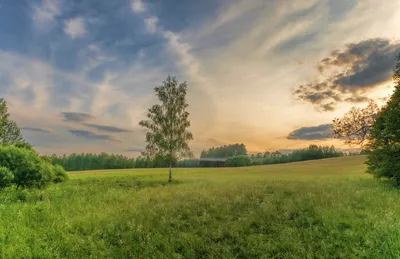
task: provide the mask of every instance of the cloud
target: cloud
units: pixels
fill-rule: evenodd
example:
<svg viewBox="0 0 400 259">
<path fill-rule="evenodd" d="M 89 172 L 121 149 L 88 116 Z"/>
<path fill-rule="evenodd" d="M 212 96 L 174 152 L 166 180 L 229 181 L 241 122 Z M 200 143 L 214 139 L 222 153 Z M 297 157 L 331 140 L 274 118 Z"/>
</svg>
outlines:
<svg viewBox="0 0 400 259">
<path fill-rule="evenodd" d="M 294 93 L 297 98 L 313 104 L 321 111 L 333 111 L 337 103 L 342 102 L 348 102 L 355 103 L 366 102 L 370 100 L 366 95 L 370 91 L 386 82 L 391 80 L 393 69 L 396 63 L 395 57 L 400 51 L 400 43 L 381 38 L 374 38 L 346 45 L 344 49 L 332 51 L 329 56 L 321 60 L 317 66 L 321 80 L 298 86 Z"/>
<path fill-rule="evenodd" d="M 327 139 L 332 138 L 332 124 L 323 124 L 323 125 L 307 127 L 303 127 L 295 130 L 290 133 L 287 137 L 287 139 L 294 140 L 323 140 Z"/>
<path fill-rule="evenodd" d="M 147 30 L 151 33 L 155 33 L 157 31 L 157 27 L 158 19 L 157 17 L 149 17 L 151 18 L 147 18 L 144 20 Z"/>
<path fill-rule="evenodd" d="M 41 0 L 41 4 L 33 6 L 33 11 L 32 18 L 33 20 L 41 23 L 46 22 L 52 21 L 56 15 L 60 14 L 59 0 Z"/>
<path fill-rule="evenodd" d="M 21 130 L 36 132 L 43 133 L 55 134 L 54 130 L 45 128 L 28 127 L 22 127 Z"/>
<path fill-rule="evenodd" d="M 139 148 L 134 147 L 126 149 L 126 152 L 134 152 L 137 153 L 142 152 L 145 150 L 143 148 Z"/>
<path fill-rule="evenodd" d="M 90 115 L 85 113 L 69 112 L 62 112 L 61 114 L 64 118 L 65 121 L 82 122 L 87 121 L 93 119 L 94 119 L 94 117 Z"/>
<path fill-rule="evenodd" d="M 86 34 L 86 29 L 84 20 L 81 18 L 73 18 L 75 19 L 71 19 L 65 22 L 64 26 L 64 30 L 66 34 L 67 34 L 73 39 L 77 38 L 82 37 Z"/>
<path fill-rule="evenodd" d="M 140 13 L 145 11 L 145 7 L 142 1 L 140 0 L 133 0 L 131 6 L 132 10 L 136 13 Z"/>
<path fill-rule="evenodd" d="M 122 141 L 117 139 L 110 135 L 101 135 L 91 131 L 85 130 L 70 130 L 68 131 L 78 137 L 84 138 L 90 140 L 105 140 L 115 142 L 122 142 Z"/>
<path fill-rule="evenodd" d="M 103 125 L 93 124 L 89 124 L 85 123 L 84 125 L 88 127 L 96 129 L 100 131 L 115 133 L 129 133 L 134 131 L 126 129 L 116 127 Z"/>
</svg>

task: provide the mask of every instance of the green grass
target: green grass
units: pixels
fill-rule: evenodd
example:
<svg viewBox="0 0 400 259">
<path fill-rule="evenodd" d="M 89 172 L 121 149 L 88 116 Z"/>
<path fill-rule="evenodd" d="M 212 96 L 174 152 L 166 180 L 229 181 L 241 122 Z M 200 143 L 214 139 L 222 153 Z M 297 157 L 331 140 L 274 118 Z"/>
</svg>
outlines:
<svg viewBox="0 0 400 259">
<path fill-rule="evenodd" d="M 400 253 L 400 191 L 385 182 L 374 180 L 364 172 L 363 157 L 346 157 L 280 165 L 239 168 L 197 169 L 174 169 L 174 183 L 167 185 L 167 169 L 120 170 L 70 173 L 70 182 L 51 186 L 43 191 L 24 191 L 6 190 L 0 193 L 0 254 L 2 258 L 229 258 L 396 258 Z"/>
</svg>

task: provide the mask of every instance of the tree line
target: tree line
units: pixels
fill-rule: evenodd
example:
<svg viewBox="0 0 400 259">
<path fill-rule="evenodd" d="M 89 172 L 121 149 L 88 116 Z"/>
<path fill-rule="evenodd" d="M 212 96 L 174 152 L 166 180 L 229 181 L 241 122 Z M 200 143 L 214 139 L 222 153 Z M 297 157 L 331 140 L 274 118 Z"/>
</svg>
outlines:
<svg viewBox="0 0 400 259">
<path fill-rule="evenodd" d="M 53 155 L 47 158 L 51 160 L 53 165 L 58 165 L 62 166 L 65 170 L 70 171 L 100 170 L 103 169 L 120 169 L 135 168 L 135 159 L 126 157 L 121 155 L 110 154 L 104 153 L 98 154 L 86 153 L 78 154 L 74 153 L 70 155 L 57 156 Z"/>
<path fill-rule="evenodd" d="M 223 146 L 210 148 L 207 152 L 206 158 L 212 158 L 209 151 L 213 151 L 217 150 L 220 152 L 214 154 L 220 158 L 222 157 L 227 158 L 225 162 L 218 162 L 208 161 L 204 162 L 199 159 L 184 159 L 176 162 L 174 166 L 183 168 L 198 167 L 225 167 L 248 166 L 284 163 L 344 156 L 343 152 L 337 151 L 334 147 L 310 145 L 308 148 L 296 150 L 289 154 L 282 154 L 280 151 L 259 153 L 250 155 L 246 155 L 247 152 L 227 157 L 220 154 L 229 154 L 232 147 L 239 146 L 242 151 L 247 149 L 244 144 L 233 144 Z M 51 156 L 43 156 L 43 158 L 50 160 L 52 164 L 61 166 L 67 171 L 103 170 L 112 169 L 147 168 L 164 168 L 170 166 L 163 159 L 151 159 L 147 157 L 130 158 L 122 155 L 104 153 L 99 154 L 86 153 L 78 154 L 74 153 L 70 155 L 56 156 L 55 154 Z"/>
<path fill-rule="evenodd" d="M 336 150 L 334 146 L 324 146 L 310 145 L 308 148 L 300 149 L 288 154 L 282 154 L 280 151 L 259 153 L 250 155 L 242 154 L 228 157 L 222 164 L 220 161 L 210 161 L 198 159 L 183 160 L 178 162 L 178 167 L 235 167 L 248 166 L 265 165 L 287 163 L 303 161 L 320 159 L 337 157 L 341 157 L 347 155 L 358 155 L 361 153 L 353 153 L 349 154 Z M 228 145 L 209 149 L 212 150 L 218 150 L 220 151 L 219 155 L 224 153 L 223 149 L 230 149 L 233 145 Z M 246 149 L 245 145 L 241 144 L 245 149 Z"/>
<path fill-rule="evenodd" d="M 247 155 L 247 151 L 246 147 L 243 143 L 241 144 L 236 144 L 226 145 L 218 147 L 213 147 L 208 150 L 203 150 L 201 153 L 200 157 L 203 158 L 225 158 L 234 156 L 239 155 Z"/>
</svg>

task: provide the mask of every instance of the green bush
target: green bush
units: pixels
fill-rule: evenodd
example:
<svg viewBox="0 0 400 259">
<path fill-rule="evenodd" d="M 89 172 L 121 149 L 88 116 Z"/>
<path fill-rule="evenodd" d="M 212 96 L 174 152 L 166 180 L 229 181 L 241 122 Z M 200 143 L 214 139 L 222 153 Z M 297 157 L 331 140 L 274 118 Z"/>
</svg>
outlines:
<svg viewBox="0 0 400 259">
<path fill-rule="evenodd" d="M 12 183 L 16 185 L 17 189 L 20 187 L 26 187 L 30 188 L 34 187 L 38 188 L 42 188 L 55 180 L 55 176 L 54 167 L 47 161 L 41 159 L 37 153 L 33 150 L 28 149 L 24 148 L 20 148 L 13 146 L 0 146 L 0 165 L 9 169 L 12 173 L 14 177 Z"/>
<path fill-rule="evenodd" d="M 251 160 L 248 156 L 244 155 L 238 155 L 240 156 L 236 156 L 228 158 L 225 162 L 225 166 L 230 167 L 239 167 L 248 166 L 252 165 L 252 161 Z"/>
<path fill-rule="evenodd" d="M 2 189 L 7 187 L 11 185 L 13 180 L 14 180 L 14 176 L 13 174 L 8 168 L 4 167 L 0 167 L 0 188 Z"/>
<path fill-rule="evenodd" d="M 54 175 L 53 182 L 56 183 L 64 182 L 68 180 L 69 178 L 64 168 L 59 165 L 55 165 L 53 168 Z"/>
</svg>

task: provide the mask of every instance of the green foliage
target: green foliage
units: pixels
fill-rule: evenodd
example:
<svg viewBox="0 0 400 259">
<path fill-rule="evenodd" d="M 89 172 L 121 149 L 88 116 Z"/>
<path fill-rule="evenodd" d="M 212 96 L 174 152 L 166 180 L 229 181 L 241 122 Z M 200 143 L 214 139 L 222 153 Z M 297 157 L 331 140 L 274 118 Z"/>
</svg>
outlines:
<svg viewBox="0 0 400 259">
<path fill-rule="evenodd" d="M 35 151 L 32 145 L 29 143 L 25 141 L 20 141 L 16 143 L 15 143 L 14 147 L 15 146 L 19 148 L 23 148 L 31 151 Z"/>
<path fill-rule="evenodd" d="M 45 158 L 50 160 L 53 165 L 59 165 L 63 167 L 67 171 L 77 171 L 92 170 L 115 169 L 126 169 L 135 167 L 135 159 L 126 157 L 121 155 L 112 154 L 108 154 L 103 152 L 104 153 L 98 154 L 85 153 L 79 154 L 74 153 L 68 156 L 65 155 L 61 157 L 55 155 Z"/>
<path fill-rule="evenodd" d="M 239 167 L 248 166 L 252 165 L 252 161 L 251 161 L 250 157 L 249 157 L 245 155 L 238 155 L 240 156 L 236 156 L 228 158 L 225 162 L 225 166 L 230 167 Z"/>
<path fill-rule="evenodd" d="M 53 167 L 50 163 L 46 161 L 41 159 L 36 152 L 23 148 L 18 148 L 14 146 L 0 146 L 0 165 L 5 167 L 9 169 L 12 173 L 14 178 L 12 182 L 14 184 L 18 187 L 30 187 L 43 188 L 53 181 L 54 175 Z"/>
<path fill-rule="evenodd" d="M 232 157 L 238 155 L 247 155 L 246 145 L 242 144 L 232 144 L 230 145 L 225 145 L 223 146 L 210 148 L 209 150 L 203 150 L 201 154 L 201 158 L 223 158 Z"/>
<path fill-rule="evenodd" d="M 13 145 L 24 142 L 21 132 L 16 123 L 9 118 L 10 116 L 8 112 L 8 109 L 6 101 L 2 98 L 0 98 L 0 143 L 2 144 Z"/>
<path fill-rule="evenodd" d="M 398 83 L 392 95 L 387 103 L 381 110 L 371 130 L 370 142 L 367 147 L 368 158 L 367 163 L 368 167 L 367 172 L 372 174 L 378 178 L 383 178 L 394 179 L 400 186 L 400 104 L 400 80 L 399 82 L 398 77 L 400 62 L 400 56 L 398 56 L 398 63 L 396 67 L 394 80 Z"/>
<path fill-rule="evenodd" d="M 393 78 L 395 83 L 398 85 L 400 85 L 400 53 L 399 53 L 396 58 L 397 59 L 397 63 L 394 70 L 394 74 Z"/>
<path fill-rule="evenodd" d="M 303 161 L 320 159 L 344 156 L 344 153 L 339 151 L 335 150 L 334 146 L 324 146 L 310 145 L 308 148 L 296 150 L 289 154 L 283 154 L 278 151 L 271 153 L 260 153 L 256 155 L 251 156 L 252 165 L 262 165 L 275 164 L 296 162 Z"/>
<path fill-rule="evenodd" d="M 146 134 L 146 150 L 142 153 L 152 160 L 163 158 L 171 168 L 173 164 L 181 158 L 189 157 L 193 156 L 188 144 L 189 141 L 193 139 L 193 134 L 187 129 L 190 127 L 189 114 L 186 110 L 189 106 L 186 101 L 187 87 L 187 82 L 179 84 L 175 77 L 168 76 L 167 80 L 163 82 L 163 85 L 155 88 L 156 95 L 161 103 L 154 105 L 149 109 L 147 114 L 148 120 L 141 121 L 139 125 L 149 130 Z M 169 182 L 172 178 L 170 168 Z"/>
<path fill-rule="evenodd" d="M 2 189 L 11 186 L 12 183 L 14 179 L 14 175 L 13 174 L 8 168 L 0 166 L 0 189 Z"/>
<path fill-rule="evenodd" d="M 69 179 L 68 175 L 64 169 L 64 168 L 59 165 L 55 165 L 53 168 L 54 175 L 53 180 L 54 183 L 58 183 L 67 181 Z"/>
</svg>

